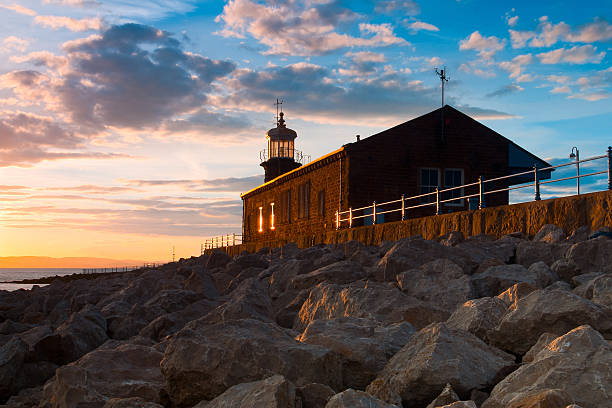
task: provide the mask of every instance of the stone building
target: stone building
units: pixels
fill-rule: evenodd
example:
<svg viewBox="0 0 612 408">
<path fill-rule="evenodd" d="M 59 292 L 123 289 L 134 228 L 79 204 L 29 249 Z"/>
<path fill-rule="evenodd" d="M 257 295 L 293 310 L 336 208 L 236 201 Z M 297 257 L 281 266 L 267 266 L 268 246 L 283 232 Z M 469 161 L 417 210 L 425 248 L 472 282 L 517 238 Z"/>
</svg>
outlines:
<svg viewBox="0 0 612 408">
<path fill-rule="evenodd" d="M 286 127 L 282 114 L 276 127 L 267 132 L 268 148 L 260 163 L 266 172 L 265 183 L 241 195 L 243 202 L 243 241 L 293 241 L 292 237 L 308 235 L 335 228 L 336 212 L 398 199 L 403 195 L 411 197 L 441 189 L 477 182 L 480 176 L 486 180 L 531 169 L 548 167 L 549 164 L 489 128 L 450 106 L 446 106 L 366 138 L 346 144 L 322 157 L 302 165 L 293 143 L 298 133 Z M 474 200 L 458 199 L 441 205 L 441 212 L 463 211 L 477 206 Z M 486 184 L 489 192 L 529 180 L 530 175 Z M 508 204 L 508 191 L 486 195 L 486 206 Z M 434 215 L 436 206 L 425 206 L 406 211 L 407 218 Z M 472 194 L 474 190 L 458 189 L 444 194 L 443 199 L 450 199 L 466 194 Z M 390 213 L 377 217 L 377 222 L 399 220 L 400 213 Z M 408 206 L 431 202 L 436 197 L 428 196 L 407 201 Z M 371 224 L 374 220 L 371 216 L 355 220 L 354 226 Z M 550 171 L 541 171 L 538 177 L 545 179 L 550 177 Z"/>
</svg>

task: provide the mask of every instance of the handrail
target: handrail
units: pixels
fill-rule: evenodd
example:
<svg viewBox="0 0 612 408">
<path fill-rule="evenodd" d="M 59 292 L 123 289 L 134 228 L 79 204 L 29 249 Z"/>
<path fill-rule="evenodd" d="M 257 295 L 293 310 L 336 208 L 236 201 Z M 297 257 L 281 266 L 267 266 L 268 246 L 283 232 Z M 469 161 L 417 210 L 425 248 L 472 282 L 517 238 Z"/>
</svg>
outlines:
<svg viewBox="0 0 612 408">
<path fill-rule="evenodd" d="M 605 155 L 595 156 L 543 168 L 538 168 L 534 165 L 532 170 L 512 174 L 488 179 L 479 178 L 479 181 L 442 189 L 438 188 L 434 191 L 408 197 L 403 196 L 399 199 L 379 203 L 375 201 L 372 205 L 336 211 L 336 229 L 340 229 L 343 222 L 348 222 L 349 228 L 353 227 L 353 220 L 371 218 L 373 225 L 377 223 L 377 216 L 401 211 L 403 221 L 406 211 L 423 207 L 436 206 L 436 215 L 441 213 L 440 208 L 441 204 L 477 197 L 479 198 L 479 208 L 485 208 L 484 199 L 486 195 L 532 187 L 535 189 L 535 200 L 540 200 L 540 186 L 557 182 L 575 179 L 579 182 L 580 178 L 593 176 L 608 173 L 608 190 L 612 190 L 612 146 L 609 146 Z M 577 175 L 543 182 L 539 180 L 539 173 L 576 164 L 578 171 Z M 490 191 L 485 191 L 484 184 L 531 174 L 533 175 L 533 181 L 516 186 L 503 188 Z M 579 164 L 606 158 L 609 164 L 607 170 L 583 174 L 579 174 Z M 465 194 L 461 196 L 441 199 L 441 195 L 451 191 L 458 190 L 479 185 L 479 192 L 472 194 Z M 406 206 L 407 201 L 423 198 L 435 195 L 435 201 L 410 206 Z M 400 208 L 390 209 L 384 211 L 376 210 L 380 207 L 401 202 Z M 364 213 L 356 216 L 355 212 L 363 211 Z M 349 217 L 343 218 L 347 213 Z"/>
<path fill-rule="evenodd" d="M 205 250 L 219 248 L 234 246 L 242 244 L 242 234 L 238 234 L 232 233 L 233 234 L 228 234 L 214 237 L 206 239 L 204 243 L 201 244 L 201 254 L 203 254 Z"/>
</svg>

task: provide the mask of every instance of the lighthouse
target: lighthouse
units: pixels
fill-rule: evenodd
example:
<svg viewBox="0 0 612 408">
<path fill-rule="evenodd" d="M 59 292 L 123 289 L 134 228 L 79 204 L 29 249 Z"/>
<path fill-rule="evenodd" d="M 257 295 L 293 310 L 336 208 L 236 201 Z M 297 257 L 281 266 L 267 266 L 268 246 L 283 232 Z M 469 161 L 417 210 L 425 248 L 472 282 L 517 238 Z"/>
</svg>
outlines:
<svg viewBox="0 0 612 408">
<path fill-rule="evenodd" d="M 297 136 L 295 131 L 285 126 L 284 113 L 281 111 L 277 117 L 277 125 L 266 133 L 267 144 L 267 148 L 260 153 L 261 165 L 265 171 L 265 177 L 264 181 L 267 182 L 281 175 L 301 166 L 300 162 L 296 160 L 296 152 L 294 148 L 294 141 Z"/>
</svg>

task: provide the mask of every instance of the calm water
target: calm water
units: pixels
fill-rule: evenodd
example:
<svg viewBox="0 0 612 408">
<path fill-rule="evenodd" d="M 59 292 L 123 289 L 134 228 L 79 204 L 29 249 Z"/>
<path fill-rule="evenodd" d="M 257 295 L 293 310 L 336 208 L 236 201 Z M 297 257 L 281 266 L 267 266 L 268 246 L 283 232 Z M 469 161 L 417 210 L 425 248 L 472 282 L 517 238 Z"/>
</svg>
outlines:
<svg viewBox="0 0 612 408">
<path fill-rule="evenodd" d="M 14 281 L 26 279 L 42 278 L 43 277 L 60 275 L 58 276 L 69 275 L 75 273 L 82 273 L 82 268 L 0 268 L 0 282 Z M 0 283 L 0 290 L 8 290 L 10 291 L 20 289 L 31 289 L 34 284 L 22 284 Z M 38 286 L 46 286 L 41 284 Z"/>
</svg>

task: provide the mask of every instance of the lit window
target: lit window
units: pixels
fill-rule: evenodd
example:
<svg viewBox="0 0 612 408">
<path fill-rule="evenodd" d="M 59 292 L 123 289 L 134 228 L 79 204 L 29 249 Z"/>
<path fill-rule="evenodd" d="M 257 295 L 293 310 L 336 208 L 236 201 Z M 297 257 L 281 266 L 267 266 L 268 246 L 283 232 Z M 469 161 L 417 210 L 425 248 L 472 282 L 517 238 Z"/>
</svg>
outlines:
<svg viewBox="0 0 612 408">
<path fill-rule="evenodd" d="M 270 229 L 273 230 L 275 229 L 274 220 L 274 203 L 270 203 L 271 208 L 270 219 Z"/>
<path fill-rule="evenodd" d="M 260 206 L 259 209 L 259 230 L 258 230 L 260 233 L 263 232 L 263 207 Z"/>
</svg>

